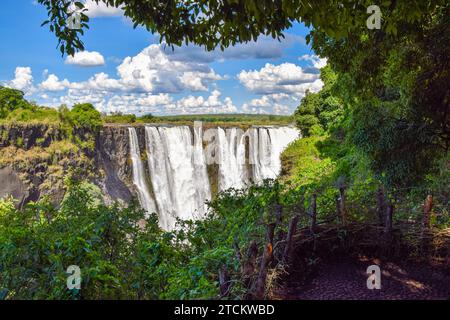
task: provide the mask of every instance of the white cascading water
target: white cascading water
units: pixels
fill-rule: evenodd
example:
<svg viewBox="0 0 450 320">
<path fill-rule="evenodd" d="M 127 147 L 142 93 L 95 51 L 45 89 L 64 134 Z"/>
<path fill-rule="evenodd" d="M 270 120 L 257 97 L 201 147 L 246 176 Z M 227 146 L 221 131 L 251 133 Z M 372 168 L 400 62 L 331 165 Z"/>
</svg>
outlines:
<svg viewBox="0 0 450 320">
<path fill-rule="evenodd" d="M 269 133 L 267 128 L 252 128 L 252 133 L 253 141 L 250 142 L 253 148 L 252 152 L 253 176 L 253 182 L 257 184 L 261 183 L 265 179 L 271 178 L 274 174 L 274 171 L 272 167 L 271 160 L 272 146 Z"/>
<path fill-rule="evenodd" d="M 176 219 L 188 220 L 201 218 L 206 212 L 205 202 L 210 199 L 209 181 L 206 170 L 206 163 L 203 156 L 201 140 L 193 138 L 190 128 L 186 126 L 166 127 L 153 127 L 147 126 L 146 130 L 148 149 L 149 169 L 154 192 L 159 211 L 161 227 L 167 230 L 171 230 L 175 227 Z"/>
<path fill-rule="evenodd" d="M 280 156 L 284 149 L 293 141 L 299 138 L 299 133 L 296 129 L 288 127 L 262 127 L 258 128 L 251 128 L 252 132 L 251 137 L 254 139 L 251 142 L 250 151 L 253 168 L 253 182 L 259 184 L 265 179 L 275 179 L 279 174 L 281 170 L 281 163 Z"/>
<path fill-rule="evenodd" d="M 245 134 L 239 128 L 232 128 L 225 130 L 221 128 L 218 128 L 217 137 L 218 135 L 219 153 L 219 192 L 230 188 L 242 189 L 248 185 L 247 172 L 245 162 Z"/>
<path fill-rule="evenodd" d="M 194 151 L 193 149 L 194 177 L 195 181 L 197 181 L 195 191 L 196 189 L 196 196 L 198 212 L 202 217 L 207 212 L 207 208 L 206 201 L 211 200 L 211 191 L 210 184 L 207 172 L 207 168 L 205 154 L 203 148 L 203 130 L 201 126 L 194 126 Z"/>
<path fill-rule="evenodd" d="M 132 162 L 133 182 L 138 192 L 138 198 L 144 210 L 148 213 L 152 213 L 156 212 L 156 208 L 153 200 L 150 195 L 148 187 L 145 181 L 145 172 L 141 157 L 136 130 L 132 127 L 129 128 L 130 152 Z"/>
<path fill-rule="evenodd" d="M 154 202 L 146 184 L 145 173 L 141 159 L 136 132 L 134 128 L 130 128 L 130 146 L 133 165 L 133 181 L 137 188 L 142 206 L 148 211 L 158 213 L 160 226 L 166 230 L 173 230 L 176 225 L 176 219 L 189 220 L 202 218 L 206 213 L 207 209 L 205 202 L 211 199 L 211 188 L 207 172 L 207 163 L 203 146 L 203 131 L 201 126 L 194 126 L 193 130 L 187 126 L 163 127 L 145 126 L 149 172 L 155 200 Z M 241 189 L 246 187 L 251 183 L 260 183 L 265 179 L 276 178 L 281 170 L 280 155 L 287 145 L 299 137 L 299 133 L 296 129 L 288 127 L 254 127 L 244 132 L 240 128 L 217 129 L 216 138 L 219 165 L 218 190 L 222 191 L 231 188 Z M 246 141 L 247 137 L 249 141 L 249 159 L 246 161 Z M 248 171 L 248 164 L 252 164 L 252 171 Z"/>
<path fill-rule="evenodd" d="M 175 218 L 175 210 L 172 189 L 172 173 L 168 162 L 165 148 L 160 133 L 156 127 L 145 127 L 146 134 L 147 148 L 148 162 L 151 181 L 155 194 L 156 202 L 158 207 L 159 223 L 162 228 L 166 230 L 172 230 Z"/>
<path fill-rule="evenodd" d="M 270 136 L 271 142 L 271 159 L 270 163 L 271 171 L 271 175 L 267 178 L 276 178 L 280 174 L 281 170 L 281 156 L 282 152 L 286 149 L 289 144 L 299 138 L 299 131 L 295 129 L 288 127 L 280 127 L 278 128 L 269 128 L 268 131 Z"/>
</svg>

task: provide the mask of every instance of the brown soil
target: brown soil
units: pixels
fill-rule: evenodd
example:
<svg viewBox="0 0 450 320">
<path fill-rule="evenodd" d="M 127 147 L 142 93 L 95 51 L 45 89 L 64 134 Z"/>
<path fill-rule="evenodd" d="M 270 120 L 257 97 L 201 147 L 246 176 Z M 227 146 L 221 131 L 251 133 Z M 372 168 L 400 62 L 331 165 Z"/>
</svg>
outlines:
<svg viewBox="0 0 450 320">
<path fill-rule="evenodd" d="M 375 259 L 362 258 L 348 259 L 341 261 L 321 264 L 317 272 L 308 283 L 304 284 L 297 283 L 295 278 L 288 279 L 284 288 L 276 295 L 275 299 L 304 300 L 426 300 L 434 299 L 441 300 L 450 300 L 450 271 L 426 265 L 415 263 L 397 263 Z M 379 265 L 381 270 L 381 290 L 367 290 L 367 267 L 374 264 Z"/>
</svg>

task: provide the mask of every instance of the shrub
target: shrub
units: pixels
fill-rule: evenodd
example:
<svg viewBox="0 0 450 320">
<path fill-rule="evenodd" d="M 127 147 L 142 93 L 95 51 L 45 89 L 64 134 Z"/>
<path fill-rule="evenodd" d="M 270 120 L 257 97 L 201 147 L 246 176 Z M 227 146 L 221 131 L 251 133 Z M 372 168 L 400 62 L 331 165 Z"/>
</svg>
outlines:
<svg viewBox="0 0 450 320">
<path fill-rule="evenodd" d="M 89 103 L 79 104 L 75 105 L 69 113 L 69 120 L 75 129 L 84 129 L 91 130 L 95 132 L 99 131 L 102 125 L 101 114 L 95 109 L 93 105 Z"/>
</svg>

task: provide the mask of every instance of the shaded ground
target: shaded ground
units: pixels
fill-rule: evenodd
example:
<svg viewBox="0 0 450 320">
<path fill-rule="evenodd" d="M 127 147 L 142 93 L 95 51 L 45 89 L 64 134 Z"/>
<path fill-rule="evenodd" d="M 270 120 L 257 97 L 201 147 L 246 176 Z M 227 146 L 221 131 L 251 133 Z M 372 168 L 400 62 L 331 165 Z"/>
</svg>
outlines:
<svg viewBox="0 0 450 320">
<path fill-rule="evenodd" d="M 275 298 L 302 300 L 383 300 L 450 299 L 450 270 L 446 271 L 419 264 L 402 264 L 401 267 L 398 263 L 381 261 L 377 259 L 358 258 L 360 259 L 340 261 L 322 265 L 309 283 L 305 284 L 296 283 L 295 279 L 289 280 L 283 294 Z M 382 273 L 380 290 L 367 290 L 367 267 L 374 264 L 379 265 Z"/>
</svg>

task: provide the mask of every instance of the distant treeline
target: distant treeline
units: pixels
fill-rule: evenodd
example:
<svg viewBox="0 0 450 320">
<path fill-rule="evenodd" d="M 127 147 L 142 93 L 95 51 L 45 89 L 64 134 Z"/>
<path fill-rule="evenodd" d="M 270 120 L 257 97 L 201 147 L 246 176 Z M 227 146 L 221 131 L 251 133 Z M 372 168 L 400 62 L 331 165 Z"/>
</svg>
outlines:
<svg viewBox="0 0 450 320">
<path fill-rule="evenodd" d="M 285 124 L 294 122 L 293 116 L 271 115 L 239 114 L 212 114 L 190 115 L 155 116 L 150 114 L 139 117 L 134 115 L 117 113 L 103 116 L 105 123 L 174 123 L 181 124 L 190 123 L 195 121 L 221 123 L 252 123 L 263 124 L 267 123 L 276 124 Z"/>
<path fill-rule="evenodd" d="M 75 105 L 70 108 L 66 105 L 62 105 L 57 108 L 45 107 L 26 100 L 23 92 L 10 88 L 0 86 L 0 123 L 22 122 L 55 123 L 67 122 L 69 118 L 74 121 L 69 121 L 72 126 L 98 127 L 103 123 L 117 123 L 121 124 L 134 123 L 165 123 L 190 124 L 196 121 L 231 125 L 238 124 L 242 125 L 263 124 L 282 124 L 295 123 L 294 116 L 243 114 L 218 114 L 184 115 L 158 116 L 147 114 L 139 117 L 133 114 L 126 114 L 119 112 L 107 114 L 98 112 L 92 104 L 88 103 L 79 104 Z"/>
</svg>

